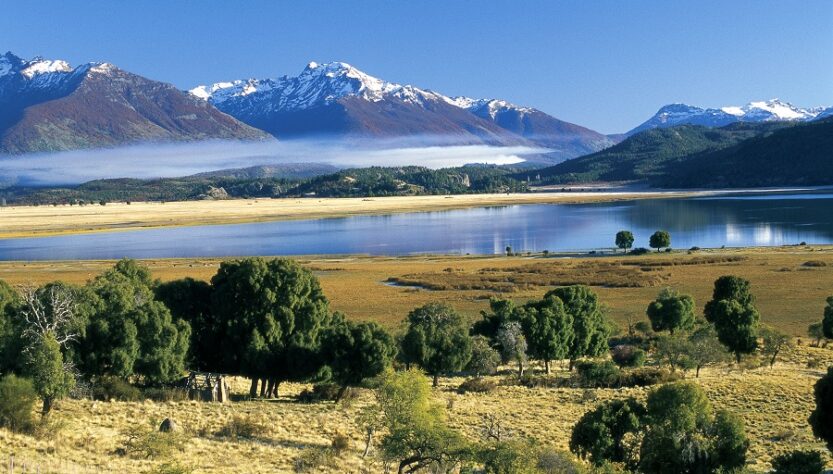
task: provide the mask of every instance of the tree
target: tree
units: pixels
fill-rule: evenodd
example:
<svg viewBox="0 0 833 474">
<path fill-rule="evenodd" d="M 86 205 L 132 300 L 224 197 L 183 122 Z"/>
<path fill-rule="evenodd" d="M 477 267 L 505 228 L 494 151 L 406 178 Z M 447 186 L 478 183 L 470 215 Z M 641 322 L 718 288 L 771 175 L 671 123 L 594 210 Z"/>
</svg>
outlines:
<svg viewBox="0 0 833 474">
<path fill-rule="evenodd" d="M 515 362 L 518 364 L 518 373 L 519 377 L 523 377 L 524 365 L 527 358 L 527 353 L 528 345 L 520 324 L 516 321 L 508 321 L 498 331 L 496 339 L 501 349 L 501 355 L 504 363 Z"/>
<path fill-rule="evenodd" d="M 699 378 L 700 370 L 704 367 L 721 363 L 729 360 L 729 355 L 724 347 L 717 338 L 716 332 L 711 324 L 705 324 L 690 335 L 688 339 L 690 345 L 688 355 L 696 370 L 695 376 Z"/>
<path fill-rule="evenodd" d="M 716 280 L 712 300 L 707 303 L 704 312 L 706 319 L 715 326 L 719 340 L 731 352 L 735 354 L 736 361 L 740 362 L 741 355 L 754 352 L 757 347 L 758 328 L 760 316 L 754 305 L 754 297 L 751 293 L 749 281 L 735 276 L 723 276 Z"/>
<path fill-rule="evenodd" d="M 807 335 L 815 340 L 815 345 L 818 347 L 820 344 L 822 339 L 825 337 L 823 329 L 823 322 L 818 322 L 809 325 Z"/>
<path fill-rule="evenodd" d="M 32 414 L 33 407 L 37 399 L 37 394 L 33 385 L 29 379 L 18 377 L 13 374 L 8 374 L 0 378 L 0 427 L 4 427 L 16 432 L 24 432 L 29 430 L 34 425 Z"/>
<path fill-rule="evenodd" d="M 635 468 L 633 454 L 629 450 L 633 447 L 626 444 L 628 437 L 635 438 L 641 429 L 646 412 L 644 405 L 633 398 L 629 398 L 622 400 L 612 400 L 599 405 L 594 409 L 584 414 L 573 428 L 569 444 L 570 450 L 582 459 L 587 459 L 597 467 L 607 462 L 626 463 L 630 469 Z"/>
<path fill-rule="evenodd" d="M 26 369 L 33 382 L 35 390 L 43 401 L 42 410 L 42 417 L 48 416 L 55 400 L 65 396 L 75 387 L 75 379 L 72 371 L 65 365 L 60 346 L 54 335 L 50 332 L 40 336 L 27 350 L 27 362 Z"/>
<path fill-rule="evenodd" d="M 694 311 L 695 301 L 690 295 L 682 294 L 671 288 L 663 288 L 655 300 L 648 305 L 646 312 L 654 331 L 660 331 L 667 330 L 673 335 L 676 330 L 690 330 L 694 325 L 695 318 Z"/>
<path fill-rule="evenodd" d="M 190 327 L 185 321 L 173 318 L 167 307 L 155 299 L 153 289 L 156 284 L 152 279 L 149 270 L 133 260 L 123 259 L 115 264 L 113 268 L 100 275 L 87 285 L 83 298 L 83 306 L 89 317 L 85 335 L 79 342 L 79 360 L 82 371 L 93 377 L 113 376 L 125 379 L 132 376 L 139 376 L 145 383 L 156 384 L 172 381 L 183 375 L 190 337 Z"/>
<path fill-rule="evenodd" d="M 21 300 L 20 296 L 17 291 L 5 282 L 0 279 L 0 373 L 7 373 L 19 370 L 20 359 L 19 355 L 23 349 L 23 341 L 21 337 L 22 328 L 20 326 L 20 321 L 17 315 Z"/>
<path fill-rule="evenodd" d="M 217 319 L 214 314 L 211 301 L 213 289 L 209 283 L 188 277 L 159 284 L 154 289 L 156 299 L 162 302 L 170 311 L 173 318 L 186 321 L 191 328 L 191 334 L 189 360 L 191 366 L 199 370 L 214 372 L 222 372 L 220 358 L 223 352 L 217 349 L 222 346 L 223 341 L 218 338 L 221 333 Z"/>
<path fill-rule="evenodd" d="M 691 355 L 693 351 L 693 345 L 686 336 L 680 333 L 673 335 L 658 336 L 656 343 L 656 357 L 661 361 L 665 361 L 671 368 L 672 372 L 679 368 L 685 371 L 696 367 L 696 363 L 692 360 Z"/>
<path fill-rule="evenodd" d="M 574 338 L 573 317 L 567 313 L 561 300 L 553 295 L 547 295 L 543 300 L 530 302 L 519 309 L 519 316 L 529 348 L 530 355 L 536 359 L 544 361 L 546 374 L 550 375 L 550 361 L 564 359 L 568 357 Z"/>
<path fill-rule="evenodd" d="M 371 322 L 356 323 L 339 318 L 339 321 L 326 330 L 322 338 L 321 348 L 323 353 L 323 361 L 331 369 L 332 378 L 342 386 L 335 400 L 340 400 L 348 386 L 359 384 L 364 380 L 381 374 L 390 366 L 396 352 L 396 348 L 392 337 L 378 324 Z"/>
<path fill-rule="evenodd" d="M 577 358 L 586 357 L 597 357 L 606 353 L 608 349 L 607 342 L 610 335 L 610 328 L 597 296 L 589 287 L 582 285 L 569 286 L 557 288 L 547 293 L 544 298 L 556 297 L 562 301 L 566 313 L 572 317 L 574 337 L 568 355 L 571 370 Z"/>
<path fill-rule="evenodd" d="M 616 233 L 615 242 L 617 247 L 625 251 L 631 248 L 635 240 L 632 232 L 626 230 L 622 230 Z"/>
<path fill-rule="evenodd" d="M 494 298 L 490 298 L 490 312 L 481 311 L 481 319 L 473 324 L 471 332 L 474 335 L 481 335 L 494 340 L 500 327 L 506 322 L 517 320 L 516 305 L 510 300 Z"/>
<path fill-rule="evenodd" d="M 814 435 L 826 442 L 828 449 L 833 453 L 833 367 L 829 367 L 826 375 L 819 379 L 814 386 L 814 394 L 816 406 L 809 418 L 809 422 L 813 430 Z"/>
<path fill-rule="evenodd" d="M 691 382 L 680 382 L 664 385 L 652 391 L 648 396 L 645 434 L 640 447 L 640 471 L 648 474 L 673 472 L 690 473 L 728 471 L 742 467 L 746 461 L 746 453 L 749 444 L 740 418 L 726 411 L 712 412 L 711 405 L 702 388 Z"/>
<path fill-rule="evenodd" d="M 407 318 L 408 328 L 402 342 L 402 352 L 405 359 L 408 363 L 415 363 L 421 367 L 433 377 L 433 385 L 437 387 L 439 375 L 459 370 L 465 367 L 471 357 L 471 338 L 462 317 L 451 307 L 440 303 L 429 303 L 410 312 Z"/>
<path fill-rule="evenodd" d="M 784 350 L 792 346 L 792 339 L 787 335 L 771 327 L 764 327 L 761 331 L 763 342 L 762 353 L 768 358 L 769 362 L 770 368 L 774 366 L 777 356 Z"/>
<path fill-rule="evenodd" d="M 442 408 L 431 400 L 431 390 L 425 377 L 414 369 L 400 372 L 386 372 L 374 392 L 379 416 L 379 423 L 386 433 L 380 442 L 383 460 L 398 463 L 398 473 L 411 473 L 423 469 L 434 467 L 449 469 L 458 464 L 468 449 L 467 443 L 459 433 L 447 426 Z"/>
<path fill-rule="evenodd" d="M 533 440 L 503 440 L 490 445 L 481 451 L 480 456 L 482 459 L 484 467 L 483 474 L 538 474 L 542 471 L 537 467 L 539 450 L 536 444 Z"/>
<path fill-rule="evenodd" d="M 251 378 L 250 396 L 257 397 L 260 382 L 260 396 L 277 396 L 279 383 L 286 380 L 300 380 L 310 377 L 319 369 L 318 353 L 321 333 L 330 323 L 331 317 L 328 303 L 315 276 L 308 270 L 289 259 L 246 258 L 241 260 L 223 262 L 212 280 L 212 305 L 219 332 L 215 337 L 224 344 L 223 356 L 220 362 L 223 371 Z"/>
<path fill-rule="evenodd" d="M 489 344 L 489 339 L 484 336 L 479 335 L 472 337 L 472 353 L 471 358 L 466 368 L 477 376 L 492 374 L 497 370 L 501 362 L 501 355 Z"/>
<path fill-rule="evenodd" d="M 826 299 L 826 305 L 824 311 L 824 315 L 823 319 L 822 324 L 823 333 L 826 338 L 833 339 L 833 296 L 831 296 Z"/>
<path fill-rule="evenodd" d="M 670 247 L 671 243 L 671 239 L 670 235 L 667 231 L 659 230 L 650 236 L 649 243 L 650 247 L 657 249 L 657 253 L 661 249 L 659 248 Z"/>
<path fill-rule="evenodd" d="M 821 474 L 825 469 L 823 460 L 820 452 L 816 451 L 792 451 L 777 456 L 772 459 L 772 474 Z"/>
</svg>

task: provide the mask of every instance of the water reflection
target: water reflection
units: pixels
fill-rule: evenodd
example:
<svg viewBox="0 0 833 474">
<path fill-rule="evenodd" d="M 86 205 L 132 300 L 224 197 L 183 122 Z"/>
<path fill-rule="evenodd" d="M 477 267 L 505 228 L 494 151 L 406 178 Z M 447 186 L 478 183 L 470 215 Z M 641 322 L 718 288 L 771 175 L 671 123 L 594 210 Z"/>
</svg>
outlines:
<svg viewBox="0 0 833 474">
<path fill-rule="evenodd" d="M 759 246 L 808 243 L 833 243 L 833 194 L 799 194 L 712 198 L 643 200 L 627 202 L 571 205 L 535 205 L 490 207 L 445 211 L 267 223 L 176 228 L 27 239 L 0 240 L 0 260 L 89 259 L 131 257 L 141 258 L 260 255 L 343 254 L 399 255 L 420 253 L 501 254 L 508 245 L 516 251 L 556 251 L 585 250 L 612 247 L 616 231 L 629 228 L 636 236 L 635 246 L 648 246 L 648 239 L 653 230 L 664 229 L 671 233 L 673 247 Z"/>
</svg>

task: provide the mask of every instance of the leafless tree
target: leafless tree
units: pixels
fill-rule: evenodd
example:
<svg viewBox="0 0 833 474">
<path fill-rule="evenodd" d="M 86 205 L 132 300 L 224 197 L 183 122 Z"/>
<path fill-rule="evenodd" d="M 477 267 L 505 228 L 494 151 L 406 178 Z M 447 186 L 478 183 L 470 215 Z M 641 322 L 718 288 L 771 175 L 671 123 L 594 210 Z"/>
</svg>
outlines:
<svg viewBox="0 0 833 474">
<path fill-rule="evenodd" d="M 50 334 L 54 336 L 59 345 L 64 346 L 78 337 L 74 326 L 76 315 L 76 304 L 72 295 L 68 290 L 57 285 L 51 285 L 44 288 L 38 288 L 31 286 L 20 287 L 19 291 L 24 303 L 21 313 L 26 324 L 23 335 L 31 339 L 36 340 Z"/>
</svg>

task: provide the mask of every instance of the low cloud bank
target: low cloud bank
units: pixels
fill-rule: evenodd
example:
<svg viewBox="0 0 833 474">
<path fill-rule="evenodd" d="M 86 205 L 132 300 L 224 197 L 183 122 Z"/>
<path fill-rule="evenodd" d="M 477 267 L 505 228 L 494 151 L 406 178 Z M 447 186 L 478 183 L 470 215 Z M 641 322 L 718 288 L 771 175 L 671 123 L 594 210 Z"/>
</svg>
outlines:
<svg viewBox="0 0 833 474">
<path fill-rule="evenodd" d="M 0 184 L 33 186 L 77 184 L 96 179 L 181 177 L 209 171 L 295 163 L 320 163 L 343 167 L 396 166 L 416 165 L 434 168 L 461 166 L 467 164 L 512 164 L 522 162 L 525 155 L 547 153 L 547 149 L 519 146 L 502 147 L 483 145 L 446 145 L 439 139 L 422 138 L 418 140 L 412 138 L 404 140 L 346 141 L 328 140 L 299 140 L 252 142 L 212 141 L 207 142 L 129 146 L 117 148 L 0 157 Z"/>
</svg>

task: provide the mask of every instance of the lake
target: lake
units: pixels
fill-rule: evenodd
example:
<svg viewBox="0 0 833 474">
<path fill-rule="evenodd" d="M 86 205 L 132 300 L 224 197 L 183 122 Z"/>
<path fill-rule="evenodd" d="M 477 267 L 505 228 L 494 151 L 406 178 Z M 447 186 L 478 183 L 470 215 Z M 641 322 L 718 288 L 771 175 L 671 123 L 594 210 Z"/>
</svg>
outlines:
<svg viewBox="0 0 833 474">
<path fill-rule="evenodd" d="M 170 228 L 48 237 L 0 240 L 0 260 L 48 260 L 187 257 L 219 257 L 253 255 L 354 254 L 403 255 L 426 253 L 459 254 L 501 254 L 508 245 L 516 251 L 585 251 L 613 247 L 615 233 L 622 229 L 632 230 L 636 238 L 635 247 L 648 247 L 648 238 L 657 228 L 670 231 L 674 248 L 737 246 L 774 246 L 804 242 L 811 244 L 833 244 L 833 192 L 818 192 L 639 200 L 609 203 L 534 205 L 518 205 L 429 212 L 245 224 Z"/>
</svg>

